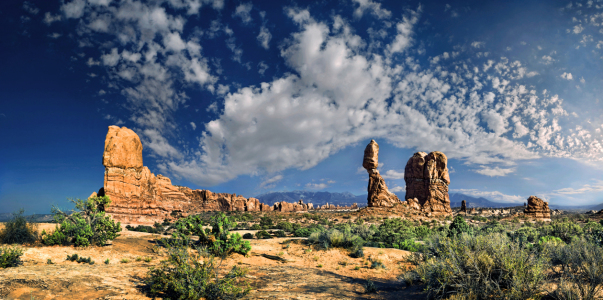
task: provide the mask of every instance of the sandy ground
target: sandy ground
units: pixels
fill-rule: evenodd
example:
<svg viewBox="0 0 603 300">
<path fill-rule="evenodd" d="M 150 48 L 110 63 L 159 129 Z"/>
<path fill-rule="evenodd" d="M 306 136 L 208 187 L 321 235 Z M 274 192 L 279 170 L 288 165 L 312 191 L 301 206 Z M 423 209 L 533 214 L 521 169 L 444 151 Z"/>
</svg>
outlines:
<svg viewBox="0 0 603 300">
<path fill-rule="evenodd" d="M 254 289 L 245 299 L 425 299 L 420 287 L 407 287 L 397 279 L 407 266 L 406 259 L 409 252 L 393 249 L 365 248 L 365 258 L 351 258 L 345 249 L 318 250 L 306 245 L 302 240 L 294 238 L 276 238 L 264 240 L 250 240 L 253 252 L 246 257 L 238 254 L 232 255 L 223 262 L 222 270 L 227 271 L 234 264 L 248 269 L 247 280 Z M 158 264 L 164 257 L 162 252 L 154 251 L 155 241 L 159 235 L 124 230 L 119 237 L 109 246 L 80 248 L 57 246 L 24 246 L 25 252 L 22 257 L 23 265 L 15 268 L 0 269 L 0 299 L 150 299 L 143 282 L 150 267 Z M 65 256 L 75 254 L 95 260 L 93 265 L 67 261 Z M 364 286 L 367 280 L 373 280 L 379 292 L 366 295 Z M 370 269 L 370 259 L 383 261 L 386 269 Z M 289 261 L 284 263 L 260 256 L 262 254 L 277 255 Z M 39 224 L 39 229 L 53 230 L 55 224 Z M 150 262 L 143 261 L 146 257 L 151 258 Z M 241 234 L 254 231 L 240 231 Z M 103 262 L 109 258 L 109 265 Z M 48 264 L 49 258 L 53 264 Z"/>
</svg>

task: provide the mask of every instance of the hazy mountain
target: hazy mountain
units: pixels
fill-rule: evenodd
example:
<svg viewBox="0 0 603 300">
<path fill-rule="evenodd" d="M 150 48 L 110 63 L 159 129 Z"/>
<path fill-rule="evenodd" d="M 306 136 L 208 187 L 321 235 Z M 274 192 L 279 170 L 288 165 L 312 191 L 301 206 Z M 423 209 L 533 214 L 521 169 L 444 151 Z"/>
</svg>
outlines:
<svg viewBox="0 0 603 300">
<path fill-rule="evenodd" d="M 25 216 L 28 221 L 32 219 L 33 222 L 42 223 L 50 222 L 54 220 L 52 214 L 36 214 L 32 215 L 27 215 Z M 6 222 L 12 219 L 13 217 L 13 213 L 0 213 L 0 222 Z"/>
<path fill-rule="evenodd" d="M 479 208 L 479 207 L 486 208 L 486 207 L 493 208 L 512 207 L 524 204 L 495 202 L 482 197 L 477 198 L 465 194 L 459 193 L 450 193 L 449 195 L 451 203 L 451 207 L 460 207 L 462 200 L 466 200 L 468 208 L 474 207 Z"/>
<path fill-rule="evenodd" d="M 343 206 L 346 205 L 351 205 L 356 202 L 360 206 L 366 206 L 367 200 L 367 195 L 357 195 L 347 192 L 340 193 L 330 192 L 295 191 L 289 192 L 275 192 L 267 193 L 262 195 L 256 196 L 261 202 L 271 205 L 277 202 L 285 201 L 291 203 L 299 201 L 301 198 L 306 203 L 311 203 L 315 206 L 320 205 L 325 205 L 326 203 Z"/>
</svg>

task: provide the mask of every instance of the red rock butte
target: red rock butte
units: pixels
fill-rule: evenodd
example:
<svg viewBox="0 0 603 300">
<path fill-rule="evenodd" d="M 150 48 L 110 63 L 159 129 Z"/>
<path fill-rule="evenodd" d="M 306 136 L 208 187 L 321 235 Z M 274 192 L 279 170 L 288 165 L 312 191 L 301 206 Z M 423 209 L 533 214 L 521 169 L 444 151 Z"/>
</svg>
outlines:
<svg viewBox="0 0 603 300">
<path fill-rule="evenodd" d="M 105 167 L 104 186 L 97 194 L 109 196 L 112 202 L 106 211 L 117 221 L 130 224 L 152 224 L 156 222 L 161 222 L 166 218 L 172 220 L 178 217 L 208 211 L 273 211 L 273 206 L 261 203 L 255 198 L 245 198 L 239 195 L 224 193 L 214 193 L 208 190 L 193 190 L 186 187 L 174 186 L 169 178 L 161 175 L 155 176 L 148 168 L 143 165 L 142 153 L 143 147 L 139 137 L 135 132 L 125 127 L 110 126 L 105 140 L 105 147 L 103 155 L 103 163 Z M 289 207 L 296 210 L 308 209 L 308 206 L 300 207 L 285 204 L 274 207 L 284 208 L 285 212 Z"/>
<path fill-rule="evenodd" d="M 409 159 L 405 168 L 404 178 L 406 185 L 406 194 L 405 198 L 409 206 L 418 210 L 434 215 L 448 215 L 452 213 L 448 190 L 448 186 L 450 183 L 449 173 L 447 167 L 447 158 L 445 154 L 441 152 L 435 151 L 428 154 L 424 152 L 417 152 Z"/>
</svg>

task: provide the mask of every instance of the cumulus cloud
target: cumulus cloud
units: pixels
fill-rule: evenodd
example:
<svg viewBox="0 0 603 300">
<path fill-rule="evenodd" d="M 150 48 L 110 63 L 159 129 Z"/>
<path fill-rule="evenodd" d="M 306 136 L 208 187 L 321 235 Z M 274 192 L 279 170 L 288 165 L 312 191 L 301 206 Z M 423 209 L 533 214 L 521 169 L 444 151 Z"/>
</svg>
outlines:
<svg viewBox="0 0 603 300">
<path fill-rule="evenodd" d="M 404 173 L 403 171 L 399 172 L 395 170 L 388 170 L 381 176 L 385 179 L 393 179 L 395 180 L 400 179 L 404 179 Z"/>
<path fill-rule="evenodd" d="M 571 195 L 588 193 L 599 192 L 603 192 L 603 181 L 599 180 L 596 180 L 596 182 L 592 184 L 585 184 L 581 187 L 577 188 L 564 188 L 556 190 L 555 190 L 550 194 L 555 195 Z"/>
<path fill-rule="evenodd" d="M 257 39 L 260 44 L 264 49 L 268 50 L 269 48 L 269 43 L 272 37 L 272 36 L 268 29 L 263 25 L 264 26 L 261 26 L 259 34 L 258 33 Z"/>
<path fill-rule="evenodd" d="M 267 189 L 272 188 L 276 185 L 273 184 L 283 179 L 283 176 L 279 174 L 273 177 L 267 179 L 260 183 L 259 188 L 262 188 Z"/>
<path fill-rule="evenodd" d="M 471 46 L 475 48 L 481 48 L 485 46 L 485 42 L 477 41 L 475 41 L 471 43 Z"/>
<path fill-rule="evenodd" d="M 378 3 L 371 0 L 352 0 L 356 8 L 354 12 L 355 17 L 360 18 L 362 17 L 365 11 L 369 11 L 373 15 L 379 19 L 386 19 L 391 17 L 391 13 L 388 9 L 381 8 L 381 3 Z"/>
<path fill-rule="evenodd" d="M 573 77 L 571 73 L 564 72 L 560 77 L 567 80 L 573 80 Z"/>
<path fill-rule="evenodd" d="M 396 25 L 397 33 L 392 43 L 387 46 L 387 50 L 390 55 L 397 53 L 402 52 L 407 48 L 411 46 L 413 40 L 412 35 L 414 34 L 413 30 L 413 26 L 418 22 L 419 16 L 422 10 L 420 6 L 416 11 L 410 11 L 409 15 L 403 17 L 403 20 Z"/>
<path fill-rule="evenodd" d="M 52 13 L 48 12 L 46 12 L 43 21 L 44 23 L 49 26 L 53 23 L 61 20 L 62 19 L 61 15 L 53 15 Z"/>
<path fill-rule="evenodd" d="M 405 187 L 406 186 L 395 186 L 391 188 L 390 187 L 389 191 L 395 193 L 402 192 L 406 190 Z"/>
<path fill-rule="evenodd" d="M 329 186 L 325 183 L 307 183 L 305 186 L 306 189 L 317 190 L 325 189 L 325 188 Z"/>
<path fill-rule="evenodd" d="M 491 177 L 504 176 L 505 176 L 515 171 L 515 168 L 502 168 L 496 167 L 492 168 L 488 167 L 483 167 L 480 169 L 474 171 L 477 172 L 477 173 Z"/>
<path fill-rule="evenodd" d="M 451 192 L 464 194 L 475 197 L 482 197 L 492 201 L 498 202 L 513 203 L 522 203 L 526 201 L 528 197 L 526 196 L 513 195 L 509 195 L 502 193 L 498 191 L 484 191 L 473 189 L 452 189 Z"/>
<path fill-rule="evenodd" d="M 252 4 L 250 3 L 242 3 L 236 7 L 235 11 L 233 14 L 234 17 L 236 17 L 240 18 L 242 22 L 246 24 L 251 22 L 252 20 L 250 12 L 251 12 L 252 8 Z"/>
</svg>

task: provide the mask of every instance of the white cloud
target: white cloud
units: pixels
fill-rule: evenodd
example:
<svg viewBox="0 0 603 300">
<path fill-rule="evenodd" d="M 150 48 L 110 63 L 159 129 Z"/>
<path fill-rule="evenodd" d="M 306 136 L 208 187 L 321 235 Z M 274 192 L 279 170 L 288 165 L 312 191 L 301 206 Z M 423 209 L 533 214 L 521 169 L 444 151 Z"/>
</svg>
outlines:
<svg viewBox="0 0 603 300">
<path fill-rule="evenodd" d="M 306 189 L 319 190 L 324 189 L 329 186 L 325 183 L 307 183 L 305 186 Z"/>
<path fill-rule="evenodd" d="M 485 42 L 477 41 L 475 41 L 471 43 L 471 46 L 475 48 L 481 48 L 485 46 Z"/>
<path fill-rule="evenodd" d="M 267 50 L 269 49 L 269 43 L 272 37 L 271 33 L 269 32 L 267 28 L 263 25 L 260 29 L 260 33 L 258 34 L 257 39 L 262 47 Z"/>
<path fill-rule="evenodd" d="M 400 179 L 404 179 L 404 171 L 400 172 L 393 170 L 389 170 L 383 174 L 382 175 L 383 178 L 386 179 L 393 179 L 395 180 Z"/>
<path fill-rule="evenodd" d="M 281 175 L 279 174 L 264 181 L 260 183 L 259 188 L 273 188 L 275 185 L 272 184 L 275 183 L 283 179 L 283 175 Z"/>
<path fill-rule="evenodd" d="M 560 77 L 567 80 L 573 80 L 573 77 L 571 73 L 564 72 Z"/>
<path fill-rule="evenodd" d="M 196 130 L 196 126 L 197 127 L 195 123 L 194 122 L 190 122 L 190 124 L 193 130 Z"/>
<path fill-rule="evenodd" d="M 258 64 L 258 73 L 263 76 L 264 75 L 266 71 L 269 67 L 264 61 L 260 61 Z"/>
<path fill-rule="evenodd" d="M 43 21 L 44 23 L 49 26 L 53 23 L 61 20 L 62 19 L 61 15 L 54 15 L 49 12 L 46 12 Z"/>
<path fill-rule="evenodd" d="M 62 34 L 58 33 L 54 32 L 56 33 L 49 34 L 48 37 L 53 38 L 51 39 L 56 39 L 62 36 Z"/>
<path fill-rule="evenodd" d="M 387 50 L 390 55 L 401 52 L 412 45 L 413 26 L 418 22 L 419 16 L 422 10 L 420 5 L 416 11 L 410 11 L 408 16 L 404 16 L 402 22 L 400 22 L 396 25 L 397 33 L 395 37 L 393 42 L 387 46 Z"/>
<path fill-rule="evenodd" d="M 22 7 L 24 10 L 31 14 L 36 15 L 38 14 L 40 10 L 33 4 L 27 1 L 24 1 Z"/>
<path fill-rule="evenodd" d="M 576 25 L 575 25 L 572 31 L 573 31 L 574 34 L 578 34 L 582 32 L 584 29 L 584 27 L 580 24 Z"/>
<path fill-rule="evenodd" d="M 603 181 L 599 180 L 596 180 L 596 183 L 592 184 L 584 184 L 582 187 L 578 188 L 564 188 L 556 190 L 555 190 L 550 194 L 555 195 L 572 195 L 577 194 L 594 193 L 594 192 L 598 193 L 603 192 Z"/>
<path fill-rule="evenodd" d="M 481 191 L 474 189 L 452 189 L 450 192 L 466 194 L 467 195 L 475 197 L 483 197 L 487 199 L 495 202 L 516 203 L 521 203 L 526 202 L 528 197 L 526 196 L 510 195 L 504 194 L 498 191 Z"/>
<path fill-rule="evenodd" d="M 542 63 L 546 65 L 548 65 L 556 61 L 556 60 L 552 58 L 552 57 L 548 55 L 544 55 L 541 59 L 542 59 Z"/>
<path fill-rule="evenodd" d="M 233 12 L 233 17 L 239 17 L 242 21 L 242 22 L 246 24 L 251 22 L 252 20 L 250 13 L 252 8 L 252 4 L 250 3 L 242 3 L 236 7 L 234 14 Z"/>
<path fill-rule="evenodd" d="M 474 171 L 480 174 L 491 177 L 504 176 L 505 176 L 515 171 L 515 168 L 502 168 L 496 167 L 492 168 L 484 166 L 480 169 Z"/>
<path fill-rule="evenodd" d="M 407 187 L 404 186 L 395 186 L 388 190 L 391 192 L 395 193 L 402 192 L 406 190 L 405 188 Z"/>
<path fill-rule="evenodd" d="M 357 7 L 354 12 L 355 17 L 360 18 L 362 17 L 365 11 L 370 11 L 373 15 L 379 19 L 386 19 L 391 17 L 391 13 L 388 9 L 381 8 L 381 3 L 378 3 L 371 0 L 352 0 Z"/>
</svg>

